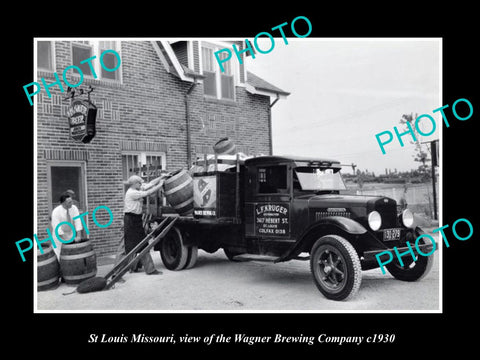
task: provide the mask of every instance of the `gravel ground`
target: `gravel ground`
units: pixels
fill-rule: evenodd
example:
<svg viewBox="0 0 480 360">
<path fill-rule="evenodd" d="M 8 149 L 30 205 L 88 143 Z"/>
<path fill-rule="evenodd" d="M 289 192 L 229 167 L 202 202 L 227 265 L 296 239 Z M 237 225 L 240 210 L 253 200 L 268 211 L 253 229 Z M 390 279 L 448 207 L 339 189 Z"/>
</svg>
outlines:
<svg viewBox="0 0 480 360">
<path fill-rule="evenodd" d="M 212 255 L 199 250 L 198 262 L 194 268 L 176 272 L 165 269 L 158 252 L 151 253 L 158 270 L 163 271 L 162 275 L 147 276 L 142 272 L 124 274 L 125 283 L 118 282 L 113 289 L 94 293 L 62 295 L 73 290 L 77 286 L 62 284 L 56 289 L 37 293 L 37 311 L 57 312 L 82 311 L 88 312 L 121 311 L 135 312 L 152 311 L 166 312 L 173 311 L 243 311 L 247 312 L 288 311 L 348 312 L 365 311 L 440 311 L 439 288 L 440 284 L 439 253 L 435 252 L 434 266 L 429 274 L 423 279 L 417 282 L 403 282 L 395 279 L 387 272 L 384 276 L 379 268 L 363 272 L 361 286 L 356 296 L 348 301 L 332 301 L 327 299 L 317 290 L 311 275 L 308 261 L 292 261 L 276 264 L 256 261 L 240 262 L 230 262 L 221 249 Z M 98 276 L 105 275 L 113 266 L 109 260 L 105 265 L 105 259 L 98 259 Z"/>
</svg>

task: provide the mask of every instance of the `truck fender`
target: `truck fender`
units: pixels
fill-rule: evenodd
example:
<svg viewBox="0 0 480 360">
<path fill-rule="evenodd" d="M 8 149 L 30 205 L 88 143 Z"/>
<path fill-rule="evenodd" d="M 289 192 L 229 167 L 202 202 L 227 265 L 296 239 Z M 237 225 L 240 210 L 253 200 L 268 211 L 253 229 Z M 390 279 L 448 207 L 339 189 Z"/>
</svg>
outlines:
<svg viewBox="0 0 480 360">
<path fill-rule="evenodd" d="M 300 250 L 305 242 L 308 241 L 309 236 L 308 235 L 320 228 L 326 226 L 330 228 L 337 228 L 342 232 L 347 233 L 353 235 L 361 235 L 367 233 L 367 229 L 362 225 L 356 221 L 349 218 L 338 216 L 332 216 L 320 220 L 316 222 L 309 227 L 304 232 L 299 238 L 297 242 L 285 253 L 274 262 L 280 262 L 289 260 L 293 257 L 297 255 L 296 253 Z"/>
<path fill-rule="evenodd" d="M 340 228 L 344 231 L 350 234 L 355 235 L 359 235 L 364 234 L 368 231 L 365 227 L 356 221 L 349 218 L 344 217 L 340 216 L 332 216 L 321 220 L 312 225 L 307 231 L 306 233 L 311 231 L 312 229 L 320 226 L 325 224 L 328 225 L 332 225 L 336 226 Z"/>
</svg>

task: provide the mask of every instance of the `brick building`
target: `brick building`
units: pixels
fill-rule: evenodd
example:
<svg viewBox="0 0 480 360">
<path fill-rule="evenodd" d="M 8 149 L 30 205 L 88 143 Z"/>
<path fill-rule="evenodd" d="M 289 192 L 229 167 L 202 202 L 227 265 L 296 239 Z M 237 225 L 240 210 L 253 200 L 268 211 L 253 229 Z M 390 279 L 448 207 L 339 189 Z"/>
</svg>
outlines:
<svg viewBox="0 0 480 360">
<path fill-rule="evenodd" d="M 271 154 L 271 130 L 270 107 L 277 99 L 287 97 L 288 93 L 270 84 L 249 71 L 235 59 L 229 62 L 224 73 L 220 73 L 213 53 L 217 48 L 231 47 L 232 42 L 205 40 L 173 41 L 101 41 L 97 39 L 58 41 L 37 40 L 37 83 L 43 77 L 47 84 L 55 83 L 55 71 L 61 80 L 64 69 L 72 65 L 79 66 L 83 75 L 83 83 L 76 90 L 92 86 L 91 100 L 97 106 L 96 135 L 90 143 L 77 142 L 70 137 L 67 110 L 71 102 L 56 84 L 48 89 L 52 96 L 48 97 L 44 89 L 35 97 L 36 115 L 36 156 L 37 234 L 39 239 L 46 239 L 52 209 L 58 204 L 59 194 L 68 189 L 74 189 L 80 210 L 89 212 L 87 225 L 98 256 L 112 255 L 122 235 L 124 182 L 137 164 L 154 164 L 168 170 L 187 168 L 199 153 L 212 152 L 212 145 L 220 138 L 226 136 L 234 140 L 240 150 L 247 154 Z M 110 207 L 114 215 L 113 222 L 105 229 L 94 225 L 91 215 L 92 210 L 101 205 Z M 103 62 L 111 68 L 120 67 L 114 72 L 105 71 L 98 60 L 106 49 L 114 49 L 120 56 L 120 65 L 115 57 L 103 56 Z M 79 72 L 74 68 L 65 73 L 69 83 L 76 84 L 81 80 Z M 97 211 L 97 221 L 106 224 L 110 217 L 106 211 Z M 82 61 L 96 55 L 90 66 Z"/>
</svg>

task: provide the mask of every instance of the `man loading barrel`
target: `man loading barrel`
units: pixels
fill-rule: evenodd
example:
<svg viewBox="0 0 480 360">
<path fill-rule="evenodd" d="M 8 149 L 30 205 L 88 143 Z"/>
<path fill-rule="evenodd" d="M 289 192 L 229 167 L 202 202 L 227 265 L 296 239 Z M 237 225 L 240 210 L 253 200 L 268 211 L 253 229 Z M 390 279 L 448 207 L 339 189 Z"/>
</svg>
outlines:
<svg viewBox="0 0 480 360">
<path fill-rule="evenodd" d="M 142 221 L 142 211 L 143 199 L 159 190 L 163 184 L 163 178 L 159 177 L 146 184 L 140 176 L 133 175 L 125 182 L 129 187 L 125 194 L 124 205 L 124 235 L 125 251 L 127 254 L 134 249 L 136 245 L 140 243 L 146 236 Z M 160 274 L 162 273 L 155 268 L 151 255 L 147 252 L 140 261 L 144 268 L 146 274 L 151 275 Z M 137 250 L 138 254 L 143 248 Z"/>
</svg>

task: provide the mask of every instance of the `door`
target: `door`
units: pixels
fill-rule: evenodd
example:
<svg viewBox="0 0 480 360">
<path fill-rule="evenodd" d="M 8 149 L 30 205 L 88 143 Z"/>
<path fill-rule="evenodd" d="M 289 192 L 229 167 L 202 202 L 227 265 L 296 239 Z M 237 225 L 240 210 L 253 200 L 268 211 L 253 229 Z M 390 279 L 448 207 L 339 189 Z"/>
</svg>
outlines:
<svg viewBox="0 0 480 360">
<path fill-rule="evenodd" d="M 254 186 L 251 202 L 246 202 L 246 235 L 258 238 L 266 241 L 288 239 L 290 238 L 290 209 L 291 193 L 288 178 L 288 170 L 287 165 L 268 165 L 264 166 L 258 165 L 253 170 L 250 186 Z"/>
<path fill-rule="evenodd" d="M 82 161 L 53 161 L 47 163 L 48 172 L 47 177 L 49 193 L 48 199 L 49 215 L 55 207 L 60 204 L 59 199 L 62 193 L 68 190 L 73 190 L 75 194 L 73 197 L 74 203 L 78 208 L 80 213 L 87 211 L 86 190 L 85 163 Z"/>
</svg>

